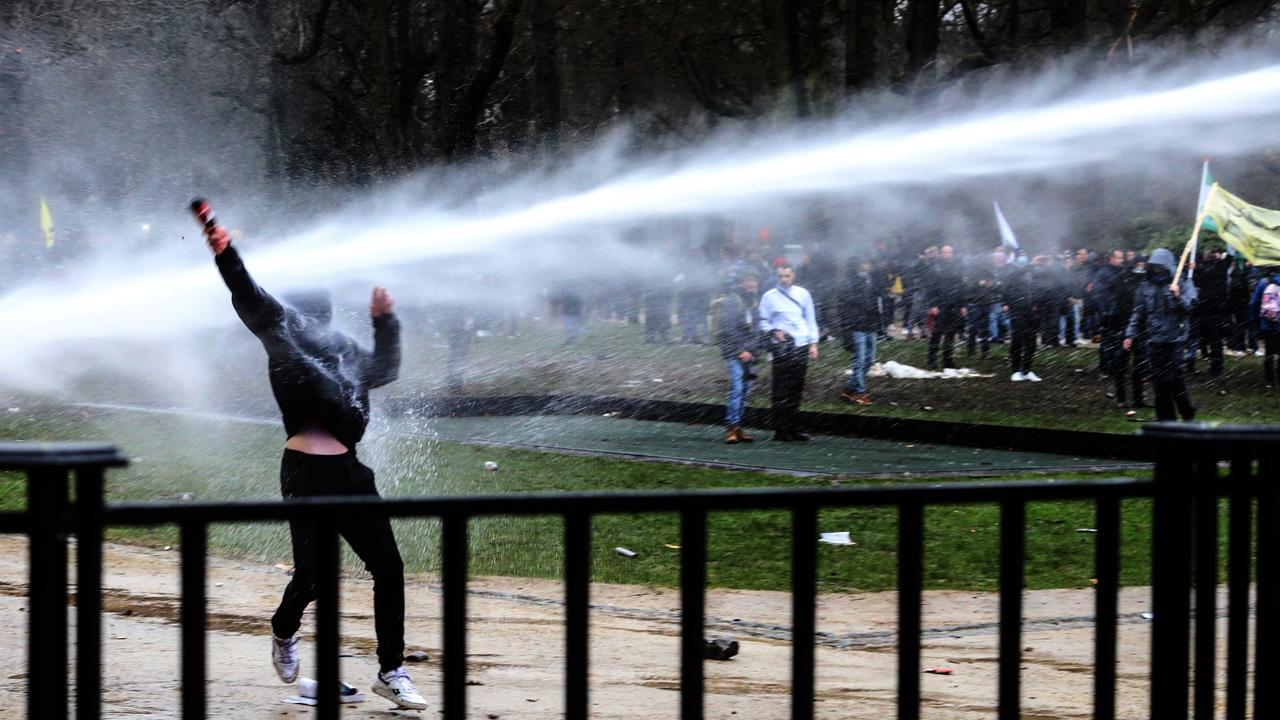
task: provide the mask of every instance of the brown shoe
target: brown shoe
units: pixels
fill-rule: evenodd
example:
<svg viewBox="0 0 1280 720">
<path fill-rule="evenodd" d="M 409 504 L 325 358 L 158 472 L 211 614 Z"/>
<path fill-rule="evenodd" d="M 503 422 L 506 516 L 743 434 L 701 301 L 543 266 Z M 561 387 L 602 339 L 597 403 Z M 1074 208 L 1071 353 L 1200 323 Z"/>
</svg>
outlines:
<svg viewBox="0 0 1280 720">
<path fill-rule="evenodd" d="M 725 442 L 727 444 L 737 444 L 740 440 L 739 433 L 740 435 L 740 429 L 735 426 L 727 427 Z"/>
<path fill-rule="evenodd" d="M 854 402 L 859 405 L 871 405 L 875 403 L 870 397 L 868 393 L 863 393 L 856 398 Z"/>
<path fill-rule="evenodd" d="M 749 443 L 754 442 L 754 437 L 746 434 L 740 427 L 736 429 L 736 436 L 738 440 L 742 442 Z"/>
<path fill-rule="evenodd" d="M 859 395 L 842 389 L 839 393 L 840 398 L 852 404 L 858 404 Z"/>
</svg>

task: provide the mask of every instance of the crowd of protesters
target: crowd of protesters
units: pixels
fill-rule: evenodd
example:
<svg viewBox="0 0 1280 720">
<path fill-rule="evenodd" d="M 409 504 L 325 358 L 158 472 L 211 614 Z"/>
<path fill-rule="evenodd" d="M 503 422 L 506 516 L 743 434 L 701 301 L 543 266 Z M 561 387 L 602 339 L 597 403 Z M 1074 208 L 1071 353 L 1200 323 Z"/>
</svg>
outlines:
<svg viewBox="0 0 1280 720">
<path fill-rule="evenodd" d="M 837 340 L 851 354 L 851 373 L 839 396 L 854 405 L 874 404 L 866 379 L 882 344 L 897 339 L 928 339 L 926 369 L 954 375 L 964 362 L 989 358 L 993 344 L 1007 344 L 1010 382 L 1041 382 L 1034 363 L 1038 347 L 1096 347 L 1099 372 L 1114 384 L 1110 395 L 1123 410 L 1155 406 L 1158 420 L 1193 419 L 1196 411 L 1183 379 L 1204 361 L 1211 377 L 1222 374 L 1225 355 L 1263 354 L 1266 385 L 1277 382 L 1276 358 L 1280 353 L 1280 274 L 1264 272 L 1215 248 L 1197 254 L 1173 283 L 1179 258 L 1163 248 L 1147 256 L 1131 250 L 1079 250 L 1061 255 L 1029 255 L 1002 247 L 961 257 L 947 244 L 907 256 L 880 242 L 872 253 L 849 257 L 842 263 L 824 251 L 773 253 L 768 248 L 720 246 L 717 258 L 685 257 L 674 280 L 620 290 L 615 296 L 618 316 L 644 323 L 645 343 L 716 343 L 726 365 L 730 388 L 726 420 L 726 443 L 751 441 L 741 430 L 742 412 L 761 358 L 773 358 L 773 401 L 782 418 L 775 440 L 806 440 L 795 419 L 804 383 L 805 367 L 823 340 Z"/>
</svg>

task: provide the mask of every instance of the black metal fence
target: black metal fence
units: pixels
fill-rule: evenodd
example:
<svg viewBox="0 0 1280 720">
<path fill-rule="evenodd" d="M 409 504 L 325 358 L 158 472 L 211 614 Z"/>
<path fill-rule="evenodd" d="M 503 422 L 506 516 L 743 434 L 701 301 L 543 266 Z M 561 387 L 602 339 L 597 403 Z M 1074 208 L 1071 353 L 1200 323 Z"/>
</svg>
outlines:
<svg viewBox="0 0 1280 720">
<path fill-rule="evenodd" d="M 28 500 L 26 511 L 0 513 L 0 531 L 30 536 L 29 638 L 28 694 L 29 718 L 67 717 L 67 536 L 76 534 L 76 717 L 84 719 L 101 717 L 101 600 L 103 527 L 135 525 L 177 525 L 181 539 L 182 718 L 206 717 L 206 597 L 207 529 L 213 523 L 310 519 L 322 530 L 316 544 L 318 718 L 336 718 L 339 650 L 339 547 L 335 521 L 339 514 L 438 518 L 442 521 L 443 653 L 443 716 L 465 718 L 466 701 L 468 520 L 485 515 L 556 515 L 564 517 L 566 602 L 565 717 L 575 720 L 588 718 L 590 540 L 592 516 L 608 513 L 675 512 L 681 519 L 681 718 L 703 718 L 703 642 L 708 512 L 778 508 L 791 512 L 793 628 L 792 719 L 813 718 L 818 511 L 823 508 L 866 506 L 896 507 L 898 515 L 898 719 L 920 717 L 920 662 L 925 506 L 992 502 L 1000 506 L 998 718 L 1012 720 L 1021 716 L 1022 603 L 1028 502 L 1093 500 L 1096 507 L 1096 621 L 1094 675 L 1094 718 L 1115 718 L 1117 617 L 1122 499 L 1153 498 L 1151 718 L 1214 718 L 1220 502 L 1228 503 L 1227 556 L 1226 719 L 1278 718 L 1277 691 L 1267 683 L 1276 645 L 1280 516 L 1276 483 L 1280 428 L 1151 426 L 1143 434 L 1156 451 L 1154 479 L 887 486 L 840 489 L 542 495 L 406 499 L 320 498 L 286 502 L 155 505 L 103 505 L 103 470 L 125 463 L 111 446 L 75 444 L 0 444 L 0 468 L 27 472 Z M 1253 661 L 1248 649 L 1250 580 L 1257 573 Z M 1250 709 L 1247 679 L 1251 669 L 1256 679 Z M 74 473 L 74 500 L 68 498 L 68 476 Z"/>
</svg>

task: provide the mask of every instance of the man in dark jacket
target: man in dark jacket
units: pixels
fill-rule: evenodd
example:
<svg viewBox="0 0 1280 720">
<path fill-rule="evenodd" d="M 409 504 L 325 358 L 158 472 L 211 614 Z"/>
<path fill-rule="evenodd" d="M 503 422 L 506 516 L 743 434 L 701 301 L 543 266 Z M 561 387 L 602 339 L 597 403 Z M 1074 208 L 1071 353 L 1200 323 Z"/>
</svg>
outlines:
<svg viewBox="0 0 1280 720">
<path fill-rule="evenodd" d="M 288 435 L 281 466 L 281 489 L 285 498 L 328 496 L 377 496 L 373 472 L 357 460 L 355 445 L 362 439 L 369 417 L 369 390 L 396 380 L 400 362 L 399 323 L 393 313 L 394 301 L 384 288 L 374 288 L 370 308 L 374 334 L 373 352 L 363 350 L 354 340 L 330 327 L 331 306 L 326 293 L 295 294 L 282 304 L 255 283 L 246 270 L 225 229 L 207 224 L 207 239 L 238 316 L 263 344 L 268 358 L 268 375 Z M 402 666 L 404 643 L 404 584 L 402 559 L 388 518 L 351 514 L 338 519 L 336 528 L 364 563 L 374 579 L 374 620 L 380 669 L 371 689 L 402 708 L 421 709 L 428 707 Z M 295 570 L 273 619 L 272 661 L 282 682 L 295 682 L 299 671 L 298 633 L 305 608 L 316 598 L 316 570 L 313 566 L 314 527 L 307 521 L 290 521 Z"/>
<path fill-rule="evenodd" d="M 1126 407 L 1126 380 L 1129 357 L 1122 348 L 1133 306 L 1133 294 L 1136 287 L 1136 276 L 1125 264 L 1123 250 L 1114 250 L 1109 254 L 1107 263 L 1099 269 L 1088 289 L 1088 301 L 1097 313 L 1102 339 L 1100 350 L 1100 368 L 1113 379 L 1115 400 L 1118 407 Z M 1134 399 L 1142 402 L 1143 393 L 1140 374 L 1134 373 Z"/>
<path fill-rule="evenodd" d="M 975 263 L 969 279 L 968 310 L 966 340 L 966 356 L 971 359 L 980 345 L 983 360 L 988 359 L 992 334 L 992 313 L 1000 295 L 995 276 L 998 267 L 1003 266 L 1005 255 L 1001 252 L 998 256 L 993 254 L 989 260 L 984 256 Z"/>
<path fill-rule="evenodd" d="M 850 272 L 839 298 L 840 323 L 850 340 L 853 354 L 850 377 L 840 394 L 843 399 L 854 404 L 869 405 L 873 402 L 868 394 L 865 381 L 867 371 L 875 361 L 881 309 L 880 304 L 887 279 L 884 275 L 872 272 L 872 262 L 864 258 L 853 258 L 850 262 Z"/>
<path fill-rule="evenodd" d="M 943 368 L 957 368 L 954 358 L 954 347 L 957 334 L 963 331 L 965 318 L 967 314 L 967 289 L 961 268 L 955 259 L 953 246 L 945 245 L 939 249 L 938 259 L 929 270 L 926 283 L 931 314 L 934 318 L 934 326 L 929 340 L 927 368 L 933 370 L 937 368 L 938 351 L 941 344 Z"/>
<path fill-rule="evenodd" d="M 1185 344 L 1189 333 L 1189 320 L 1197 295 L 1196 286 L 1187 278 L 1176 284 L 1173 275 L 1176 265 L 1173 253 L 1161 247 L 1153 253 L 1147 264 L 1147 281 L 1138 288 L 1134 297 L 1134 305 L 1123 346 L 1126 351 L 1132 350 L 1134 339 L 1145 333 L 1158 421 L 1175 421 L 1179 416 L 1188 421 L 1195 419 L 1196 409 L 1190 399 L 1183 376 Z"/>
<path fill-rule="evenodd" d="M 746 401 L 756 377 L 754 369 L 761 342 L 760 334 L 757 328 L 759 321 L 757 294 L 758 290 L 758 277 L 754 270 L 746 266 L 736 266 L 729 271 L 726 280 L 728 287 L 725 295 L 713 302 L 714 319 L 717 330 L 716 344 L 725 363 L 730 385 L 725 418 L 727 445 L 753 441 L 754 437 L 743 432 L 741 427 Z"/>
<path fill-rule="evenodd" d="M 1208 252 L 1206 261 L 1196 268 L 1195 281 L 1200 294 L 1196 314 L 1197 332 L 1201 347 L 1210 360 L 1210 376 L 1218 378 L 1224 370 L 1224 343 L 1226 331 L 1231 321 L 1230 291 L 1232 259 L 1223 257 L 1221 250 L 1215 249 Z M 1189 364 L 1194 362 L 1194 358 L 1189 358 Z"/>
<path fill-rule="evenodd" d="M 1010 343 L 1009 356 L 1012 372 L 1011 381 L 1019 382 L 1024 381 L 1039 382 L 1040 378 L 1033 373 L 1033 363 L 1036 347 L 1036 338 L 1040 325 L 1040 315 L 1043 305 L 1043 292 L 1039 285 L 1038 269 L 1029 266 L 1025 255 L 1019 255 L 1015 262 L 1000 269 L 997 275 L 1004 302 L 1003 310 L 1007 314 L 1010 324 Z"/>
</svg>

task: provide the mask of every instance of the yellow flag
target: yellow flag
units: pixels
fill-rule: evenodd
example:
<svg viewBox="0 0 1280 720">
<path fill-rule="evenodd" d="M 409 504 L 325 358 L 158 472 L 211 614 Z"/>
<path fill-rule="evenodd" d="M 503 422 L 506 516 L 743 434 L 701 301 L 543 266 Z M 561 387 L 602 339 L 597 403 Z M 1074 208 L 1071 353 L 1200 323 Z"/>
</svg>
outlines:
<svg viewBox="0 0 1280 720">
<path fill-rule="evenodd" d="M 1217 233 L 1224 241 L 1243 254 L 1247 260 L 1256 266 L 1280 265 L 1280 211 L 1263 208 L 1249 204 L 1226 191 L 1214 183 L 1202 212 L 1206 218 L 1213 220 Z"/>
<path fill-rule="evenodd" d="M 49 208 L 45 200 L 42 195 L 40 202 L 40 226 L 44 233 L 46 242 L 46 247 L 50 248 L 54 245 L 55 239 L 53 222 Z"/>
</svg>

